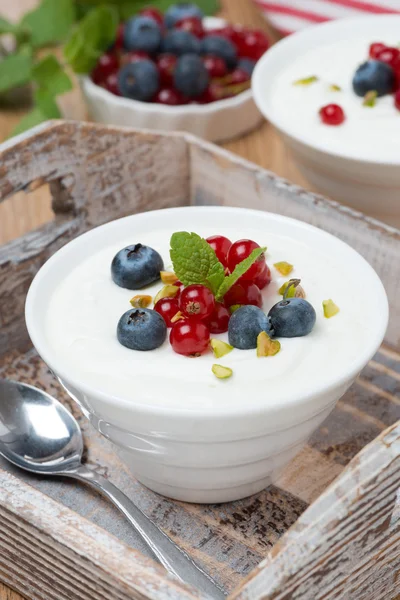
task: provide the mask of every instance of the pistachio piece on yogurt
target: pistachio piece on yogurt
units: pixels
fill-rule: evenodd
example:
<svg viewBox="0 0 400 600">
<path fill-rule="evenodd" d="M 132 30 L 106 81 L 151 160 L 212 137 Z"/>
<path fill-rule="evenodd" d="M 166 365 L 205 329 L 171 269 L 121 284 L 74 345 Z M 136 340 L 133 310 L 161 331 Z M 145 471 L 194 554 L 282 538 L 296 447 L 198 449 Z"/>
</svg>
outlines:
<svg viewBox="0 0 400 600">
<path fill-rule="evenodd" d="M 174 272 L 164 271 L 160 271 L 160 276 L 162 283 L 167 284 L 173 284 L 178 281 L 178 277 L 176 276 Z"/>
<path fill-rule="evenodd" d="M 281 343 L 277 340 L 272 340 L 265 331 L 261 331 L 257 337 L 257 357 L 263 357 L 274 356 L 279 352 L 281 348 Z"/>
<path fill-rule="evenodd" d="M 215 376 L 219 379 L 226 379 L 230 378 L 233 374 L 233 370 L 229 368 L 221 365 L 216 364 L 212 364 L 212 371 Z"/>
<path fill-rule="evenodd" d="M 220 358 L 224 356 L 233 350 L 233 346 L 221 340 L 214 338 L 210 340 L 210 342 L 214 355 L 216 358 Z"/>
<path fill-rule="evenodd" d="M 292 271 L 294 267 L 293 265 L 285 261 L 281 261 L 274 264 L 275 269 L 280 273 L 285 276 L 289 275 Z"/>
<path fill-rule="evenodd" d="M 339 308 L 334 302 L 332 299 L 327 299 L 329 300 L 325 300 L 322 302 L 323 308 L 323 310 L 325 318 L 330 318 L 334 316 L 339 313 L 340 309 Z"/>
<path fill-rule="evenodd" d="M 376 100 L 378 96 L 378 95 L 377 91 L 373 90 L 371 90 L 365 94 L 363 102 L 363 106 L 370 107 L 374 107 L 376 104 Z"/>
<path fill-rule="evenodd" d="M 138 294 L 140 295 L 135 295 L 132 299 L 131 297 L 130 304 L 135 308 L 146 308 L 150 305 L 152 301 L 152 297 L 149 295 L 144 295 Z"/>
<path fill-rule="evenodd" d="M 296 297 L 301 298 L 306 298 L 306 294 L 303 287 L 300 284 L 301 279 L 291 279 L 283 284 L 278 291 L 278 293 L 286 298 Z"/>
<path fill-rule="evenodd" d="M 156 295 L 154 300 L 154 304 L 156 304 L 160 299 L 165 298 L 173 298 L 176 296 L 180 289 L 178 286 L 170 285 L 165 285 Z"/>
<path fill-rule="evenodd" d="M 308 77 L 299 79 L 293 82 L 293 85 L 300 86 L 305 86 L 310 85 L 318 81 L 319 79 L 317 76 L 313 75 Z"/>
</svg>

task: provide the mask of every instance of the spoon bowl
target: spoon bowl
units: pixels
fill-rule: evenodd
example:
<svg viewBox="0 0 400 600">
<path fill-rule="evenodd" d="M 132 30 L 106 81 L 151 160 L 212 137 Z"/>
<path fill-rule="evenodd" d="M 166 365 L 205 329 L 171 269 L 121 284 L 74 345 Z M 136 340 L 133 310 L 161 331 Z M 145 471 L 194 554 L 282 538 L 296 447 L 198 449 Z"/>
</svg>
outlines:
<svg viewBox="0 0 400 600">
<path fill-rule="evenodd" d="M 69 470 L 74 470 L 80 465 L 83 451 L 83 440 L 78 423 L 62 404 L 56 401 L 49 395 L 43 391 L 29 385 L 7 380 L 0 380 L 0 454 L 15 465 L 31 472 L 42 474 L 57 475 Z"/>
</svg>

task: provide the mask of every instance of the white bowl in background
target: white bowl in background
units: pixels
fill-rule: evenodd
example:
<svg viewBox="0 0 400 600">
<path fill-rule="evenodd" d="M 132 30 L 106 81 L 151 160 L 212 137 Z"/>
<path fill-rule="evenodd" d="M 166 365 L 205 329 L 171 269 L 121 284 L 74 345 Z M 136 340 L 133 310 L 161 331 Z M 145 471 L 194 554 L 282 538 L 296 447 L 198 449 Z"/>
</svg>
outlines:
<svg viewBox="0 0 400 600">
<path fill-rule="evenodd" d="M 256 127 L 262 120 L 262 116 L 255 103 L 251 89 L 245 91 L 233 97 L 202 105 L 165 106 L 160 104 L 142 102 L 117 96 L 94 83 L 89 76 L 80 77 L 80 84 L 90 115 L 97 122 L 119 126 L 123 126 L 163 131 L 183 131 L 191 133 L 208 141 L 219 142 L 242 135 Z M 224 26 L 225 20 L 213 17 L 206 17 L 205 24 L 206 29 L 214 29 Z"/>
<path fill-rule="evenodd" d="M 308 224 L 282 216 L 253 210 L 221 207 L 186 207 L 143 213 L 108 223 L 75 239 L 52 256 L 37 274 L 30 288 L 26 303 L 26 322 L 33 343 L 40 355 L 95 427 L 115 444 L 137 479 L 154 491 L 182 501 L 208 503 L 231 501 L 256 493 L 270 484 L 328 415 L 381 344 L 387 326 L 388 314 L 386 293 L 376 273 L 360 255 L 342 241 Z M 152 361 L 152 352 L 128 357 L 130 399 L 115 389 L 114 379 L 104 378 L 102 384 L 96 374 L 93 385 L 83 380 L 76 367 L 72 368 L 67 355 L 62 356 L 50 341 L 46 317 L 52 294 L 84 257 L 96 253 L 111 245 L 120 247 L 121 241 L 144 232 L 175 231 L 177 227 L 191 231 L 194 222 L 203 231 L 225 233 L 227 227 L 244 235 L 259 232 L 260 237 L 277 235 L 286 249 L 287 239 L 296 239 L 300 245 L 329 256 L 354 286 L 351 302 L 361 302 L 367 314 L 374 313 L 374 319 L 368 319 L 368 333 L 362 343 L 355 342 L 355 352 L 319 378 L 303 377 L 300 385 L 275 395 L 268 391 L 268 381 L 273 381 L 278 390 L 280 373 L 274 358 L 258 359 L 254 350 L 254 361 L 266 360 L 270 363 L 253 363 L 252 355 L 236 350 L 222 360 L 234 369 L 234 377 L 226 382 L 217 381 L 211 373 L 211 366 L 216 360 L 211 353 L 195 360 L 174 354 L 168 343 Z M 297 366 L 311 339 L 282 340 L 282 366 L 287 370 L 287 361 Z M 264 290 L 272 306 L 279 282 Z M 322 306 L 316 307 L 321 312 L 320 333 L 336 324 L 322 318 Z M 124 289 L 123 307 L 132 293 Z M 154 372 L 159 382 L 147 384 Z M 335 289 L 328 289 L 325 294 L 335 297 Z M 103 262 L 108 275 L 109 260 Z M 341 293 L 347 295 L 347 285 Z M 102 289 L 96 288 L 96 298 Z M 174 364 L 168 365 L 169 356 Z"/>
<path fill-rule="evenodd" d="M 321 131 L 320 138 L 305 131 L 301 133 L 286 119 L 282 118 L 276 103 L 272 101 L 274 93 L 274 83 L 281 73 L 293 63 L 293 59 L 313 50 L 317 53 L 319 48 L 328 44 L 367 36 L 370 42 L 397 39 L 400 26 L 400 15 L 374 15 L 354 18 L 341 19 L 314 26 L 292 35 L 277 43 L 260 59 L 255 68 L 252 79 L 252 89 L 256 103 L 265 117 L 278 129 L 304 175 L 318 189 L 332 198 L 393 225 L 400 226 L 400 141 L 399 152 L 393 152 L 393 156 L 380 158 L 378 151 L 370 160 L 366 155 L 362 157 L 344 144 L 339 148 L 330 148 L 325 142 Z M 313 74 L 323 76 L 319 73 L 308 73 L 306 65 L 298 76 L 300 78 Z M 341 104 L 340 96 L 337 92 L 330 101 Z M 365 60 L 367 60 L 368 49 L 366 45 L 365 52 Z M 394 114 L 393 119 L 400 117 Z"/>
</svg>

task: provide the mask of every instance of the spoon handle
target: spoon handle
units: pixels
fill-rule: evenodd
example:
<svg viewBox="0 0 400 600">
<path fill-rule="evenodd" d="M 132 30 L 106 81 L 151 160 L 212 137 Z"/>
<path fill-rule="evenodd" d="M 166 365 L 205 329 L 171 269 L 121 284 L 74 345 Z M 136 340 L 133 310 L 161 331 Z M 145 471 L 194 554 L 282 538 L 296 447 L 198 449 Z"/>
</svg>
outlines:
<svg viewBox="0 0 400 600">
<path fill-rule="evenodd" d="M 154 524 L 130 499 L 108 480 L 82 465 L 75 470 L 66 474 L 90 485 L 110 500 L 123 514 L 147 544 L 154 555 L 165 568 L 169 572 L 183 582 L 188 583 L 215 600 L 225 599 L 225 595 L 209 576 L 194 563 L 191 558 Z"/>
</svg>

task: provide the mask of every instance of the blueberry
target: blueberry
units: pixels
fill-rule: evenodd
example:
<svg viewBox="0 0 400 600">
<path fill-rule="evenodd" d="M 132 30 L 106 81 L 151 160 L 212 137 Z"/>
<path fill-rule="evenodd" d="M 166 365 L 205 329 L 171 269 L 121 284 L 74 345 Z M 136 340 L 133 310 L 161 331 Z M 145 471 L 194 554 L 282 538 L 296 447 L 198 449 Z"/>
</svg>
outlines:
<svg viewBox="0 0 400 600">
<path fill-rule="evenodd" d="M 177 90 L 185 96 L 189 98 L 197 97 L 204 93 L 209 83 L 209 76 L 208 72 L 199 56 L 191 54 L 187 54 L 179 58 L 176 65 L 174 73 L 174 84 Z"/>
<path fill-rule="evenodd" d="M 153 53 L 159 49 L 162 38 L 162 33 L 159 25 L 153 18 L 146 16 L 138 16 L 130 19 L 126 22 L 124 30 L 124 37 L 123 41 L 125 49 L 129 51 L 138 50 Z"/>
<path fill-rule="evenodd" d="M 157 312 L 153 310 L 142 308 L 138 308 L 129 310 L 123 314 L 118 323 L 117 330 L 117 337 L 119 342 L 126 347 L 135 350 L 146 351 L 153 350 L 159 347 L 164 343 L 167 333 L 167 326 L 162 316 Z"/>
<path fill-rule="evenodd" d="M 243 349 L 257 348 L 257 337 L 260 332 L 264 331 L 270 335 L 272 335 L 270 320 L 260 308 L 252 305 L 246 305 L 236 310 L 232 315 L 229 322 L 228 331 L 229 343 L 236 348 Z"/>
<path fill-rule="evenodd" d="M 314 308 L 308 301 L 301 298 L 289 298 L 279 302 L 272 307 L 268 313 L 271 323 L 274 335 L 278 337 L 297 337 L 304 336 L 310 333 L 314 326 L 316 321 L 316 314 Z"/>
<path fill-rule="evenodd" d="M 385 63 L 375 60 L 369 60 L 361 65 L 357 70 L 353 78 L 353 91 L 359 96 L 364 97 L 368 91 L 376 91 L 379 97 L 393 92 L 395 83 L 395 73 L 391 66 Z"/>
<path fill-rule="evenodd" d="M 160 278 L 160 271 L 164 269 L 163 261 L 158 252 L 151 248 L 138 243 L 127 247 L 119 251 L 113 259 L 111 266 L 111 273 L 113 281 L 121 287 L 128 289 L 138 289 L 147 286 Z"/>
<path fill-rule="evenodd" d="M 196 17 L 203 20 L 204 14 L 200 8 L 196 4 L 187 2 L 180 2 L 182 3 L 175 4 L 169 7 L 164 16 L 164 21 L 167 28 L 172 28 L 179 21 L 186 18 Z"/>
<path fill-rule="evenodd" d="M 160 82 L 159 79 L 159 73 L 155 64 L 149 60 L 146 59 L 125 65 L 118 73 L 118 87 L 123 96 L 136 100 L 143 101 L 147 101 L 152 99 L 159 89 Z"/>
<path fill-rule="evenodd" d="M 229 69 L 235 68 L 237 61 L 237 51 L 233 43 L 226 38 L 218 35 L 209 35 L 201 41 L 201 53 L 205 55 L 214 55 L 224 59 Z"/>
<path fill-rule="evenodd" d="M 239 60 L 238 64 L 238 68 L 244 70 L 250 76 L 251 76 L 255 67 L 257 61 L 246 58 L 243 58 Z"/>
<path fill-rule="evenodd" d="M 164 53 L 168 53 L 180 56 L 184 54 L 200 54 L 200 42 L 196 36 L 191 33 L 184 30 L 172 30 L 165 35 L 162 45 L 162 50 Z"/>
</svg>

